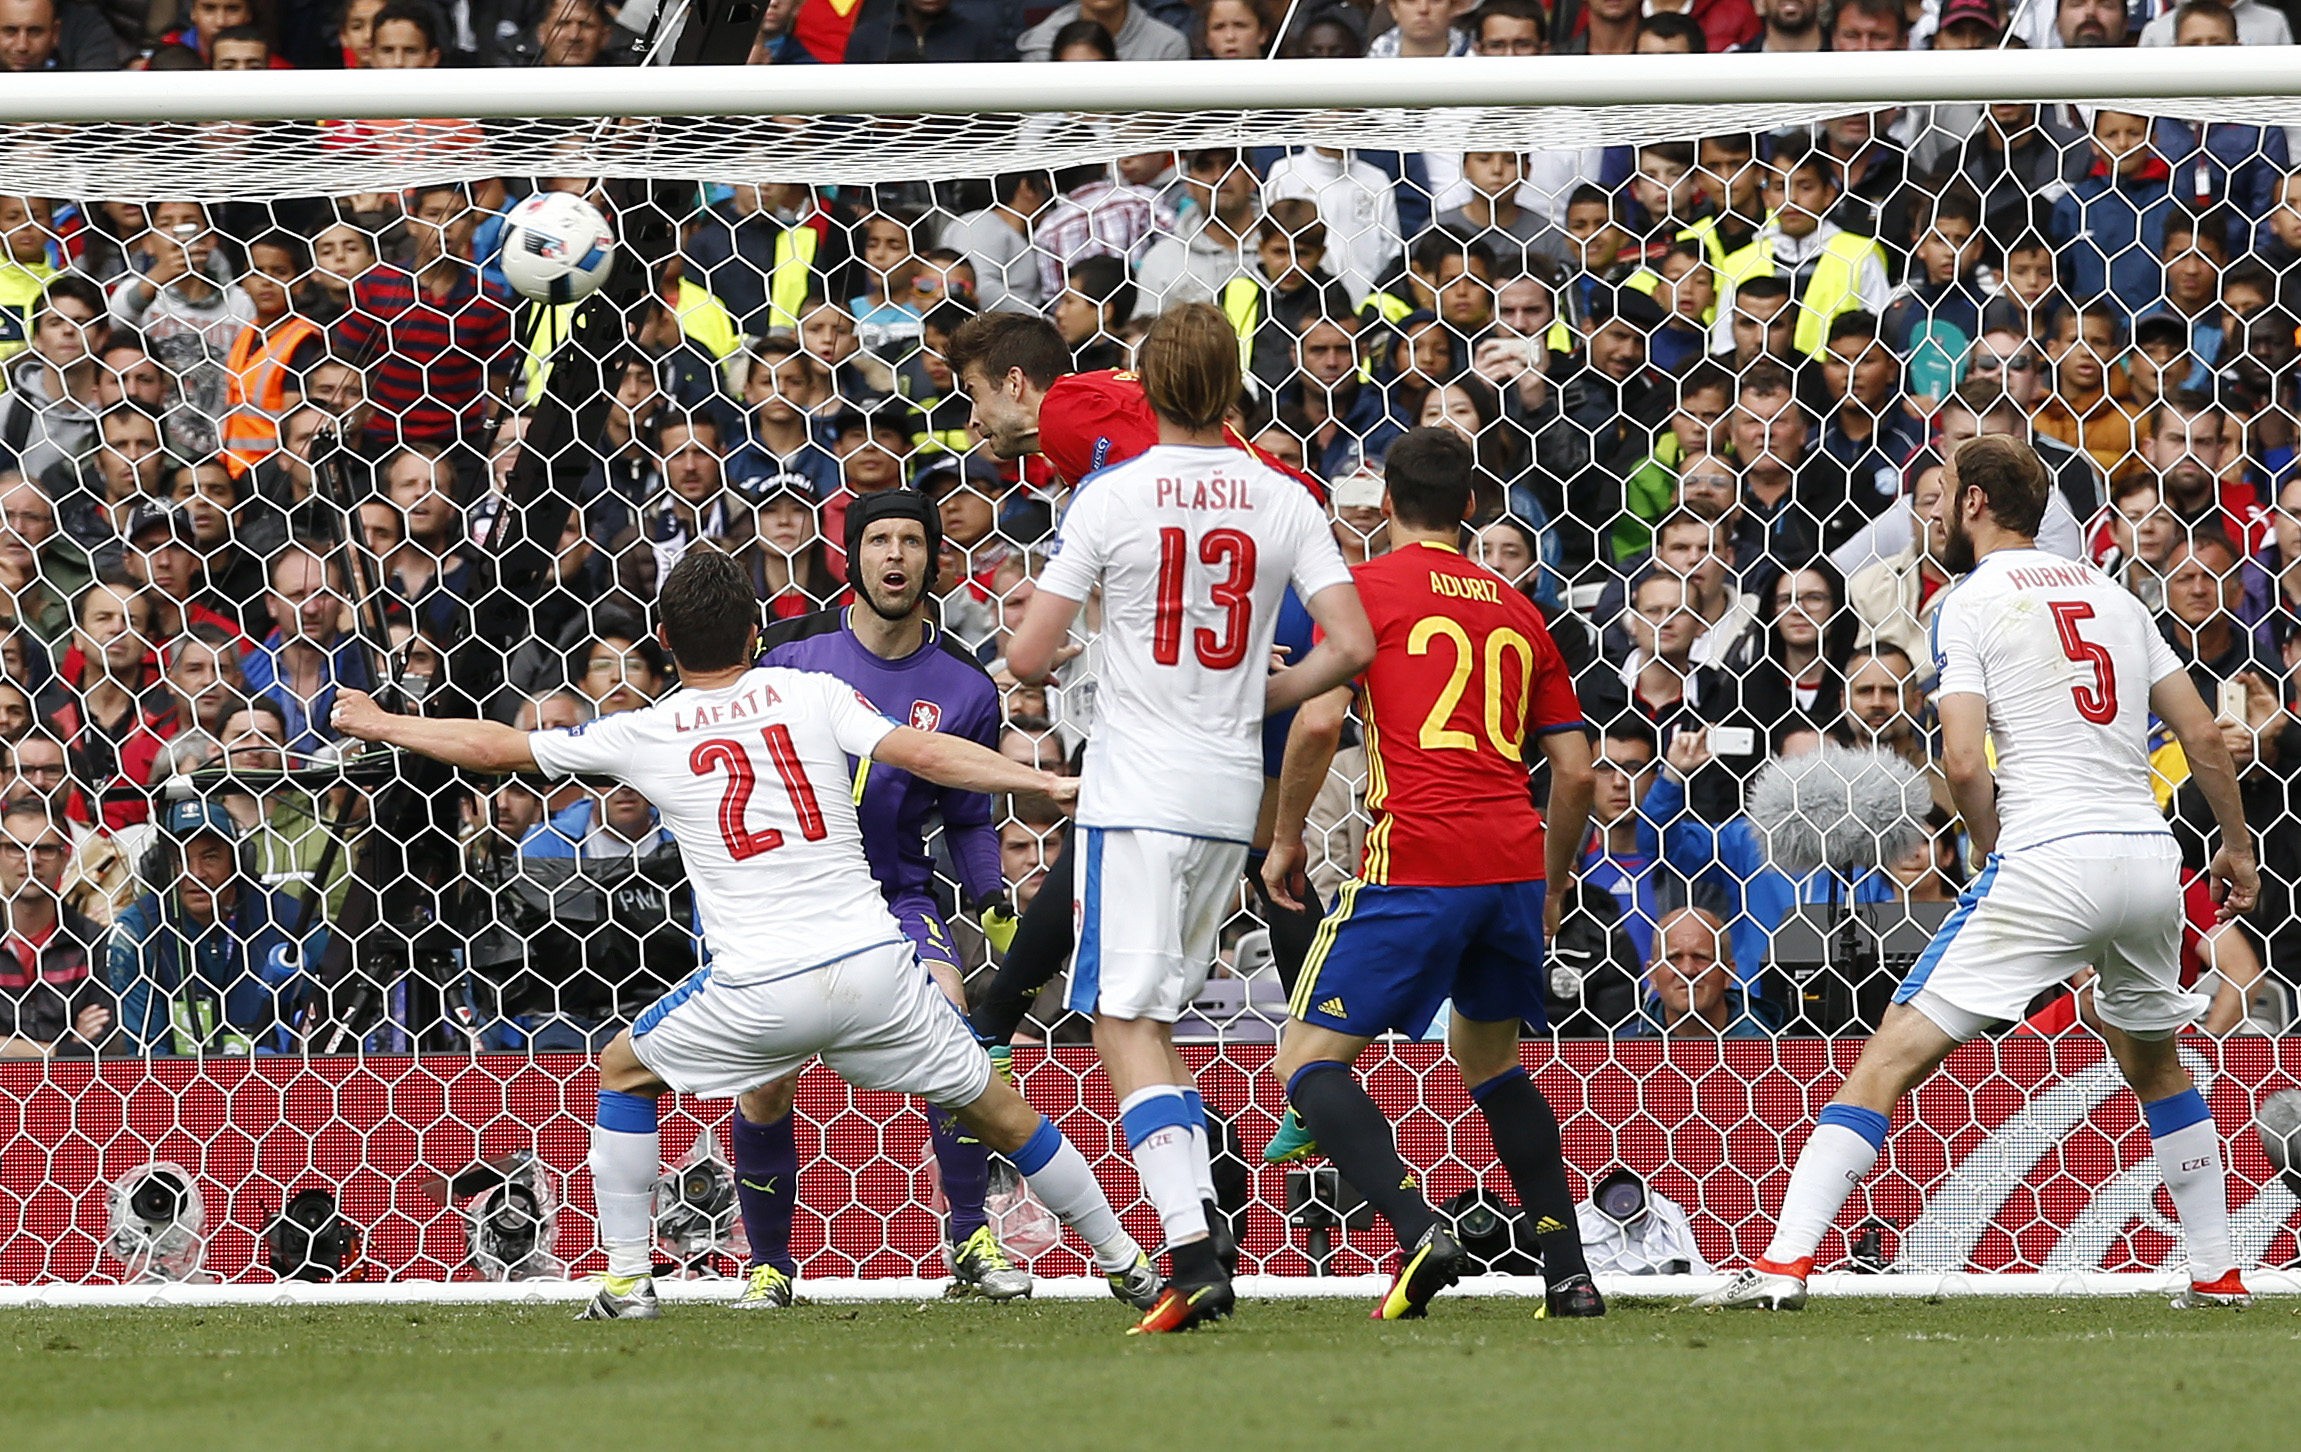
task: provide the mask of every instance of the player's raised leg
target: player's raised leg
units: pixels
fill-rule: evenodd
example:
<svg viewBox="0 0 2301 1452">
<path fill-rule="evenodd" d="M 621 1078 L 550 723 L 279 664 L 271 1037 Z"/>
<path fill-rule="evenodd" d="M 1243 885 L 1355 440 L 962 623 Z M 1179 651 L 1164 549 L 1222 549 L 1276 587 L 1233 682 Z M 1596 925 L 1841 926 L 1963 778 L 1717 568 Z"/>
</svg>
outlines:
<svg viewBox="0 0 2301 1452">
<path fill-rule="evenodd" d="M 1072 913 L 1075 853 L 1080 834 L 1070 831 L 1030 904 L 1023 909 L 999 967 L 970 1014 L 970 1025 L 1003 1072 L 1011 1073 L 1009 1043 L 1041 990 L 1059 974 L 1072 953 L 1076 941 Z"/>
<path fill-rule="evenodd" d="M 1013 1087 L 993 1073 L 981 1095 L 954 1110 L 958 1119 L 986 1143 L 1013 1162 L 1039 1200 L 1090 1244 L 1098 1267 L 1110 1282 L 1113 1295 L 1145 1310 L 1156 1300 L 1161 1283 L 1144 1250 L 1122 1227 L 1086 1160 L 1051 1121 L 1030 1107 Z"/>
<path fill-rule="evenodd" d="M 609 1261 L 604 1285 L 581 1313 L 581 1319 L 655 1319 L 660 1313 L 651 1275 L 654 1183 L 662 1167 L 657 1126 L 658 1099 L 669 1087 L 638 1059 L 628 1031 L 617 1035 L 601 1054 L 597 1112 L 588 1167 L 592 1170 L 600 1239 Z"/>
<path fill-rule="evenodd" d="M 1036 1197 L 1089 1244 L 1098 1268 L 1109 1278 L 1113 1294 L 1138 1306 L 1155 1297 L 1158 1282 L 1140 1245 L 1124 1230 L 1084 1157 L 994 1071 L 985 1052 L 936 986 L 920 972 L 906 942 L 896 966 L 860 965 L 842 988 L 843 1001 L 870 999 L 868 1018 L 857 1008 L 851 1031 L 834 1035 L 821 1051 L 824 1065 L 858 1088 L 906 1092 L 953 1113 L 974 1137 L 1015 1164 Z"/>
<path fill-rule="evenodd" d="M 752 1257 L 745 1287 L 733 1305 L 745 1310 L 780 1309 L 793 1304 L 798 1269 L 790 1249 L 797 1202 L 798 1160 L 793 1109 L 796 1079 L 794 1074 L 739 1095 L 730 1133 L 741 1218 Z"/>
</svg>

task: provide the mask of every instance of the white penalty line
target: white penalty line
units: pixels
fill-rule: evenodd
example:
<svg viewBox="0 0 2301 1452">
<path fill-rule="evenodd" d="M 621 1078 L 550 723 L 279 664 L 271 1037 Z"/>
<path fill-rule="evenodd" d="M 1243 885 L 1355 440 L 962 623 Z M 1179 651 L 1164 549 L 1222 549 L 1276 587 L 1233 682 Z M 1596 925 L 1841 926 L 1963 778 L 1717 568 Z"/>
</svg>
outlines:
<svg viewBox="0 0 2301 1452">
<path fill-rule="evenodd" d="M 595 1293 L 597 1281 L 546 1280 L 511 1282 L 405 1280 L 391 1282 L 83 1285 L 69 1284 L 0 1285 L 0 1311 L 73 1308 L 379 1305 L 550 1305 L 582 1302 Z M 1964 1273 L 1820 1274 L 1809 1285 L 1816 1298 L 1954 1299 L 1990 1297 L 2075 1298 L 2172 1294 L 2185 1284 L 2180 1273 Z M 945 1300 L 946 1278 L 803 1278 L 797 1287 L 802 1300 L 823 1303 L 935 1303 Z M 1248 1275 L 1234 1282 L 1241 1300 L 1375 1299 L 1389 1283 L 1380 1275 L 1320 1277 Z M 1686 1299 L 1719 1288 L 1729 1277 L 1599 1275 L 1598 1286 L 1609 1298 Z M 732 1301 L 743 1283 L 730 1279 L 657 1280 L 658 1295 L 667 1302 L 697 1304 Z M 1448 1296 L 1512 1299 L 1540 1298 L 1544 1288 L 1539 1277 L 1478 1276 L 1459 1283 Z M 1047 1301 L 1095 1301 L 1109 1298 L 1108 1285 L 1097 1277 L 1040 1278 L 1033 1295 Z M 2301 1271 L 2256 1269 L 2246 1274 L 2247 1287 L 2257 1296 L 2301 1296 Z"/>
</svg>

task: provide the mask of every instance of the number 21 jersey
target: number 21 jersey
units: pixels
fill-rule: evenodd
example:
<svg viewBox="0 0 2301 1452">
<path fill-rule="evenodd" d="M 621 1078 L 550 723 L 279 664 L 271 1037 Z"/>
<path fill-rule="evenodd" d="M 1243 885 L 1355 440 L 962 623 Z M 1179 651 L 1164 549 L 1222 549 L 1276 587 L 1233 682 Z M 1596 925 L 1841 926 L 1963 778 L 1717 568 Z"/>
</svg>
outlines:
<svg viewBox="0 0 2301 1452">
<path fill-rule="evenodd" d="M 1094 729 L 1081 785 L 1078 821 L 1093 828 L 1156 830 L 1237 842 L 1250 842 L 1263 788 L 1260 730 L 1279 603 L 1290 581 L 1305 602 L 1325 588 L 1351 583 L 1323 512 L 1298 483 L 1234 448 L 1162 445 L 1091 476 L 1077 488 L 1038 588 L 1078 602 L 1102 587 L 1102 653 Z"/>
<path fill-rule="evenodd" d="M 2151 691 L 2156 683 L 2184 669 L 2140 602 L 2093 566 L 2027 548 L 1990 553 L 1943 598 L 1932 625 L 1932 646 L 1939 675 L 1935 698 L 1968 692 L 1984 697 L 1995 757 L 2001 852 L 2085 833 L 2167 834 L 2152 792 L 2147 745 Z"/>
<path fill-rule="evenodd" d="M 865 861 L 853 800 L 848 759 L 868 757 L 894 726 L 845 683 L 825 674 L 760 667 L 713 691 L 682 689 L 647 708 L 600 717 L 580 727 L 530 733 L 530 752 L 548 774 L 605 774 L 631 785 L 655 805 L 682 852 L 716 979 L 727 984 L 764 983 L 903 938 Z"/>
</svg>

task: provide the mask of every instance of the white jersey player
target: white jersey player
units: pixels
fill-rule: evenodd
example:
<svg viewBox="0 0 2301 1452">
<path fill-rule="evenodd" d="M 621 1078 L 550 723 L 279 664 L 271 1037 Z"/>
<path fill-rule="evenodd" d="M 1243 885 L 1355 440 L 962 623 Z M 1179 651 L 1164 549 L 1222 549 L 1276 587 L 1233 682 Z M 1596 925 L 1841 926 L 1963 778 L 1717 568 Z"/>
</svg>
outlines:
<svg viewBox="0 0 2301 1452">
<path fill-rule="evenodd" d="M 1950 571 L 1964 576 L 1938 607 L 1933 633 L 1943 769 L 1982 867 L 1895 995 L 1895 1001 L 1800 1154 L 1771 1244 L 1750 1269 L 1696 1304 L 1796 1309 L 1823 1238 L 1851 1190 L 1876 1162 L 1894 1106 L 1962 1042 L 2021 1016 L 2033 995 L 2092 968 L 2094 1016 L 2125 1078 L 2142 1102 L 2158 1165 L 2184 1229 L 2191 1284 L 2174 1305 L 2242 1304 L 2247 1297 L 2230 1246 L 2223 1151 L 2209 1111 L 2177 1056 L 2175 1036 L 2206 1004 L 2179 984 L 2180 856 L 2152 797 L 2145 743 L 2152 712 L 2179 738 L 2223 835 L 2209 871 L 2224 919 L 2250 908 L 2259 889 L 2231 757 L 2203 700 L 2142 605 L 2096 569 L 2036 550 L 2034 537 L 2052 484 L 2028 445 L 1995 435 L 1963 443 L 1949 459 L 1941 498 Z"/>
<path fill-rule="evenodd" d="M 1203 986 L 1238 887 L 1263 792 L 1261 718 L 1349 680 L 1373 654 L 1372 635 L 1325 516 L 1302 486 L 1225 442 L 1221 425 L 1241 386 L 1235 334 L 1217 309 L 1194 303 L 1162 315 L 1142 342 L 1138 367 L 1161 434 L 1158 446 L 1080 481 L 1007 662 L 1020 680 L 1043 679 L 1082 603 L 1101 590 L 1102 628 L 1095 729 L 1087 750 L 1078 821 L 1087 834 L 1075 891 L 1078 933 L 1068 1006 L 1096 1016 L 1096 1038 L 1140 1175 L 1173 1250 L 1175 1284 L 1137 1329 L 1172 1332 L 1228 1313 L 1231 1290 L 1210 1236 L 1205 1204 L 1214 1196 L 1202 1110 L 1190 1074 L 1171 1046 L 1172 1023 Z M 1280 601 L 1290 583 L 1326 636 L 1303 660 L 1273 674 L 1270 659 Z"/>
<path fill-rule="evenodd" d="M 915 959 L 866 864 L 853 803 L 849 758 L 868 758 L 965 791 L 1070 794 L 1073 786 L 952 736 L 897 725 L 832 676 L 748 665 L 757 650 L 757 607 L 747 573 L 727 555 L 691 552 L 662 583 L 662 639 L 677 661 L 683 688 L 655 705 L 566 730 L 523 733 L 495 723 L 391 716 L 357 691 L 340 694 L 333 721 L 348 736 L 398 745 L 470 770 L 594 773 L 619 779 L 647 796 L 680 846 L 709 952 L 708 962 L 648 1009 L 604 1050 L 591 1164 L 609 1275 L 586 1318 L 651 1317 L 658 1307 L 649 1275 L 652 1185 L 660 1170 L 655 1100 L 667 1090 L 725 1098 L 796 1071 L 816 1055 L 855 1087 L 913 1094 L 952 1111 L 988 1145 L 1009 1155 L 1047 1205 L 1083 1234 L 1120 1297 L 1148 1307 L 1158 1290 L 1146 1257 L 1119 1225 L 1082 1157 L 1008 1086 Z"/>
</svg>

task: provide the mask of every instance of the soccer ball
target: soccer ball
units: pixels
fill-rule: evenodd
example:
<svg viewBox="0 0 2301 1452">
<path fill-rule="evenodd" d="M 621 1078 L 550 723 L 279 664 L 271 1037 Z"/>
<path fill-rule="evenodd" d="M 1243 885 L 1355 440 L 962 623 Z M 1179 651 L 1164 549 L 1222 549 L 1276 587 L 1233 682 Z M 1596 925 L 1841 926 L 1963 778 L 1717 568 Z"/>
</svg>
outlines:
<svg viewBox="0 0 2301 1452">
<path fill-rule="evenodd" d="M 506 279 L 522 295 L 541 304 L 568 304 L 592 294 L 606 279 L 613 265 L 615 238 L 603 214 L 589 202 L 568 192 L 546 191 L 525 198 L 508 212 L 504 229 L 501 264 Z"/>
</svg>

